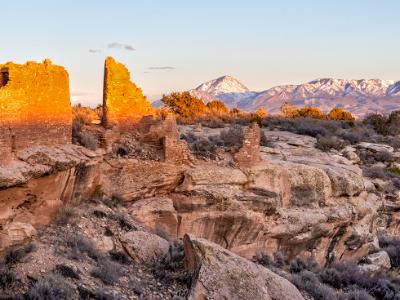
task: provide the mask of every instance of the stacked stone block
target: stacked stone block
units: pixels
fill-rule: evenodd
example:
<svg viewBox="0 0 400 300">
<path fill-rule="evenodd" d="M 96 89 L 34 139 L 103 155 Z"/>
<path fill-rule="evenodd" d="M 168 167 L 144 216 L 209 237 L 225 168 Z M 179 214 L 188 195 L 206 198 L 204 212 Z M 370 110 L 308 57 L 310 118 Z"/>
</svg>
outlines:
<svg viewBox="0 0 400 300">
<path fill-rule="evenodd" d="M 243 145 L 235 155 L 235 160 L 239 166 L 244 167 L 252 167 L 260 161 L 260 129 L 257 123 L 253 123 L 251 126 L 246 128 L 244 135 Z"/>
<path fill-rule="evenodd" d="M 131 80 L 129 70 L 122 64 L 117 62 L 111 57 L 107 57 L 105 63 L 103 98 L 103 118 L 102 122 L 105 127 L 109 128 L 114 127 L 121 131 L 130 130 L 138 123 L 143 116 L 151 115 L 154 112 L 146 97 L 142 94 L 142 90 L 135 85 Z"/>
<path fill-rule="evenodd" d="M 13 152 L 37 145 L 53 145 L 71 143 L 72 137 L 72 110 L 70 102 L 69 83 L 68 74 L 64 68 L 52 64 L 50 60 L 46 60 L 42 63 L 28 62 L 23 65 L 11 63 L 0 65 L 0 154 L 1 152 L 0 163 L 4 164 L 9 161 Z"/>
</svg>

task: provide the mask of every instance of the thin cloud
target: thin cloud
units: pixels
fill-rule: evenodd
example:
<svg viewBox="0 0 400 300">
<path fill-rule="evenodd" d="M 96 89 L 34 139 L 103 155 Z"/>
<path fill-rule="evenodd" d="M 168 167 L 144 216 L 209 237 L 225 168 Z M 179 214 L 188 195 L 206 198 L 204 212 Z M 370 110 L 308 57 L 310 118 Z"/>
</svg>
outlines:
<svg viewBox="0 0 400 300">
<path fill-rule="evenodd" d="M 95 54 L 95 53 L 99 53 L 102 51 L 98 49 L 89 49 L 89 52 Z"/>
<path fill-rule="evenodd" d="M 177 68 L 170 66 L 159 66 L 157 67 L 150 67 L 147 69 L 152 70 L 174 70 Z"/>
<path fill-rule="evenodd" d="M 108 44 L 108 48 L 113 49 L 118 49 L 130 51 L 135 51 L 136 49 L 131 45 L 130 44 L 126 44 L 114 42 L 115 43 L 112 43 Z"/>
</svg>

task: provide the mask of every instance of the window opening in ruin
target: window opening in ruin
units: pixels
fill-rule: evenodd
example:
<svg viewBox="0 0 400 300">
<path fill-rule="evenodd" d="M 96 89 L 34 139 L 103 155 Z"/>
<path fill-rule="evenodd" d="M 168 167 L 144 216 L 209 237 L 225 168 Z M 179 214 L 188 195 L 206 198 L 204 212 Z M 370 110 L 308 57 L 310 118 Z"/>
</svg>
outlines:
<svg viewBox="0 0 400 300">
<path fill-rule="evenodd" d="M 0 70 L 0 88 L 7 85 L 7 84 L 9 80 L 9 74 L 8 70 Z"/>
<path fill-rule="evenodd" d="M 128 154 L 127 150 L 122 148 L 118 148 L 117 153 L 117 155 L 122 157 L 127 155 Z"/>
</svg>

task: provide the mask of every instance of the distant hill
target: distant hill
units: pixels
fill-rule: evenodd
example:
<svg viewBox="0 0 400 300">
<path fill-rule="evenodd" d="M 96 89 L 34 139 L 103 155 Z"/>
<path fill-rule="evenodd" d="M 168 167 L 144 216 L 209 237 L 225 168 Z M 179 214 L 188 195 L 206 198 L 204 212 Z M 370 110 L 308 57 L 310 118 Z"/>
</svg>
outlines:
<svg viewBox="0 0 400 300">
<path fill-rule="evenodd" d="M 280 107 L 284 101 L 290 101 L 298 107 L 309 105 L 320 107 L 324 111 L 328 111 L 334 107 L 342 107 L 356 115 L 361 116 L 373 112 L 387 113 L 393 110 L 400 109 L 400 81 L 395 82 L 386 80 L 374 79 L 348 80 L 328 78 L 317 79 L 307 83 L 296 85 L 286 85 L 278 86 L 259 92 L 251 91 L 243 84 L 236 79 L 230 76 L 225 76 L 205 82 L 194 89 L 190 90 L 193 95 L 201 98 L 206 102 L 213 100 L 222 100 L 229 108 L 236 107 L 245 111 L 254 111 L 258 108 L 263 106 L 270 112 L 274 113 L 278 112 Z M 162 105 L 159 100 L 157 105 Z"/>
</svg>

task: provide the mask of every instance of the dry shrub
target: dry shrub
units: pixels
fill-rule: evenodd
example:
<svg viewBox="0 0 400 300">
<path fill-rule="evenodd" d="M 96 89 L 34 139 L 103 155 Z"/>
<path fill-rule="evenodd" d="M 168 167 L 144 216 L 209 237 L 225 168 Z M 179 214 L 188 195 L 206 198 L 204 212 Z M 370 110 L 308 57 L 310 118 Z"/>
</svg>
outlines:
<svg viewBox="0 0 400 300">
<path fill-rule="evenodd" d="M 298 110 L 291 102 L 285 101 L 280 108 L 280 115 L 285 118 L 295 118 L 299 116 L 299 114 Z"/>
<path fill-rule="evenodd" d="M 317 139 L 316 148 L 317 148 L 323 151 L 328 151 L 333 149 L 335 150 L 339 150 L 345 147 L 345 144 L 343 140 L 335 136 L 319 136 Z"/>
<path fill-rule="evenodd" d="M 243 142 L 244 136 L 244 131 L 242 126 L 238 125 L 233 125 L 227 130 L 223 130 L 220 134 L 220 139 L 224 142 L 224 146 L 229 147 L 241 147 Z"/>
<path fill-rule="evenodd" d="M 81 260 L 85 257 L 85 253 L 86 254 L 91 258 L 95 260 L 99 260 L 102 256 L 99 250 L 97 249 L 92 241 L 86 237 L 82 235 L 71 233 L 66 236 L 65 242 L 68 247 L 70 247 L 71 251 L 71 258 L 75 259 L 76 260 Z"/>
<path fill-rule="evenodd" d="M 381 247 L 387 252 L 390 258 L 392 266 L 397 268 L 400 267 L 400 239 L 399 237 L 391 236 L 381 236 L 379 237 L 379 241 L 380 247 Z"/>
<path fill-rule="evenodd" d="M 334 120 L 338 120 L 351 121 L 355 120 L 354 116 L 349 112 L 346 111 L 342 108 L 334 108 L 329 112 L 328 117 L 329 119 Z"/>
<path fill-rule="evenodd" d="M 59 275 L 52 274 L 45 277 L 41 278 L 29 288 L 27 295 L 27 299 L 34 300 L 67 300 L 80 299 L 74 288 L 69 284 Z"/>
<path fill-rule="evenodd" d="M 254 261 L 289 279 L 298 289 L 310 299 L 355 300 L 390 299 L 399 299 L 400 293 L 400 284 L 397 278 L 381 272 L 369 272 L 350 262 L 335 263 L 325 267 L 319 266 L 313 258 L 295 258 L 290 264 L 286 264 L 285 259 L 281 255 L 278 265 L 276 257 L 273 259 L 267 255 L 263 254 L 259 254 L 254 257 Z M 396 260 L 400 257 L 398 250 L 400 246 L 399 239 L 390 237 L 380 237 L 380 245 L 386 250 L 391 247 L 393 253 L 389 254 Z"/>
<path fill-rule="evenodd" d="M 191 144 L 190 145 L 192 152 L 196 155 L 205 158 L 209 158 L 214 159 L 215 157 L 216 147 L 207 139 L 203 138 L 199 138 Z"/>
<path fill-rule="evenodd" d="M 367 125 L 371 126 L 378 134 L 383 135 L 387 135 L 389 134 L 388 121 L 386 117 L 380 114 L 376 113 L 377 114 L 370 114 L 365 117 L 363 121 L 364 124 Z"/>
<path fill-rule="evenodd" d="M 380 167 L 372 166 L 374 167 L 367 167 L 363 169 L 363 175 L 366 177 L 372 178 L 387 179 L 388 177 L 388 175 L 385 169 Z"/>
<path fill-rule="evenodd" d="M 191 95 L 189 92 L 174 92 L 169 95 L 163 95 L 162 101 L 166 107 L 179 116 L 184 119 L 189 119 L 188 121 L 193 118 L 197 117 L 206 113 L 207 108 L 203 101 L 200 99 Z"/>
<path fill-rule="evenodd" d="M 14 285 L 19 282 L 17 275 L 12 271 L 5 269 L 1 268 L 0 271 L 0 289 L 4 289 L 3 290 L 11 288 Z"/>
<path fill-rule="evenodd" d="M 300 117 L 306 117 L 318 119 L 324 119 L 325 117 L 325 116 L 321 110 L 317 107 L 308 106 L 304 106 L 298 110 L 298 113 Z"/>
<path fill-rule="evenodd" d="M 267 111 L 264 107 L 261 107 L 257 109 L 255 113 L 255 115 L 262 119 L 267 117 L 268 116 L 268 112 Z"/>
<path fill-rule="evenodd" d="M 55 219 L 55 223 L 60 226 L 64 226 L 70 223 L 70 222 L 74 215 L 74 209 L 70 206 L 65 206 L 61 208 L 57 215 Z"/>
<path fill-rule="evenodd" d="M 37 250 L 37 246 L 32 242 L 29 243 L 21 247 L 15 247 L 7 250 L 4 257 L 4 263 L 8 266 L 10 266 L 17 263 L 22 262 L 27 255 Z"/>
<path fill-rule="evenodd" d="M 220 117 L 216 116 L 209 116 L 211 117 L 204 118 L 200 121 L 198 122 L 200 122 L 202 126 L 210 128 L 223 128 L 225 127 L 225 123 Z"/>
<path fill-rule="evenodd" d="M 82 123 L 78 120 L 74 120 L 72 126 L 72 133 L 73 143 L 81 145 L 89 149 L 93 150 L 93 151 L 97 149 L 98 140 L 96 136 L 92 135 L 90 132 L 84 130 L 84 124 Z"/>
<path fill-rule="evenodd" d="M 60 275 L 66 278 L 76 279 L 78 280 L 80 279 L 80 275 L 72 268 L 66 265 L 61 264 L 57 264 L 54 270 L 55 273 Z"/>
<path fill-rule="evenodd" d="M 206 103 L 208 104 L 206 105 L 209 110 L 210 113 L 219 115 L 222 114 L 226 114 L 228 113 L 228 109 L 225 104 L 222 101 L 216 100 Z"/>
<path fill-rule="evenodd" d="M 89 125 L 94 123 L 100 120 L 100 116 L 99 114 L 100 112 L 98 108 L 94 109 L 93 109 L 89 107 L 85 107 L 80 104 L 76 104 L 78 105 L 73 106 L 72 110 L 74 122 L 78 122 L 84 125 Z"/>
<path fill-rule="evenodd" d="M 120 267 L 114 263 L 106 259 L 102 259 L 104 260 L 99 261 L 99 266 L 94 269 L 93 269 L 91 273 L 93 277 L 95 277 L 99 279 L 105 284 L 110 285 L 116 282 L 117 282 L 121 275 L 120 272 Z"/>
</svg>

